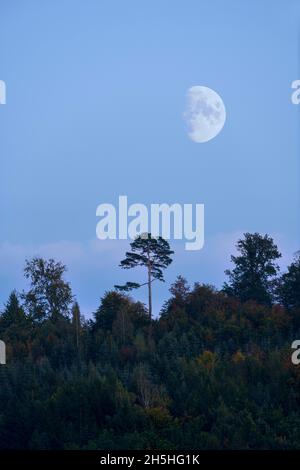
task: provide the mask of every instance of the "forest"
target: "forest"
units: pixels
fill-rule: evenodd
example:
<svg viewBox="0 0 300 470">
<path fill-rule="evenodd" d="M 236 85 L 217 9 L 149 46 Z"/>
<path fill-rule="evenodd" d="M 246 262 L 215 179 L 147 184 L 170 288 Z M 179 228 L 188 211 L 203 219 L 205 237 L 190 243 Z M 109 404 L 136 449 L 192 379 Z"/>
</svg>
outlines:
<svg viewBox="0 0 300 470">
<path fill-rule="evenodd" d="M 130 292 L 144 284 L 130 281 L 124 286 L 115 286 L 103 295 L 95 312 L 85 319 L 67 278 L 67 268 L 59 260 L 38 258 L 25 260 L 24 275 L 28 284 L 27 290 L 20 292 L 13 290 L 2 309 L 0 317 L 0 339 L 6 343 L 6 365 L 0 365 L 0 449 L 77 449 L 81 450 L 124 449 L 162 450 L 181 449 L 300 449 L 300 367 L 291 362 L 291 343 L 300 337 L 300 252 L 296 253 L 293 260 L 283 273 L 279 268 L 280 251 L 270 236 L 247 232 L 236 244 L 236 253 L 228 261 L 227 280 L 220 289 L 197 282 L 191 285 L 180 274 L 170 287 L 170 294 L 157 317 L 151 311 L 156 282 L 164 281 L 163 274 L 175 255 L 166 240 L 140 237 L 131 243 L 131 250 L 121 262 L 121 267 L 130 270 L 136 266 L 143 266 L 147 275 L 148 305 L 136 301 Z"/>
</svg>

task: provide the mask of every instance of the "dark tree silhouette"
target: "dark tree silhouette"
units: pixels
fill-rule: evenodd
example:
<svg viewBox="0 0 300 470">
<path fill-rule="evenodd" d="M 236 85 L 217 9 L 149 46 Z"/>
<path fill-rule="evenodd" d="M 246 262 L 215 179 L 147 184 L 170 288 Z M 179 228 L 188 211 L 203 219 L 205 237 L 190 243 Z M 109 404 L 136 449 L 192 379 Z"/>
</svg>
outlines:
<svg viewBox="0 0 300 470">
<path fill-rule="evenodd" d="M 294 360 L 299 354 L 290 343 L 300 336 L 299 310 L 294 308 L 299 297 L 299 260 L 298 255 L 281 279 L 288 310 L 282 305 L 269 305 L 252 302 L 243 303 L 220 292 L 212 286 L 195 282 L 192 288 L 180 275 L 170 288 L 171 296 L 166 302 L 157 321 L 152 322 L 144 305 L 115 290 L 104 293 L 95 315 L 85 321 L 76 302 L 69 316 L 68 292 L 63 279 L 64 266 L 43 261 L 30 264 L 31 293 L 36 301 L 30 311 L 19 303 L 19 293 L 13 292 L 0 311 L 0 338 L 5 343 L 6 363 L 0 366 L 0 450 L 92 450 L 145 449 L 149 450 L 182 449 L 277 449 L 282 451 L 300 449 L 300 375 Z M 37 305 L 48 316 L 41 321 L 31 319 Z M 273 276 L 267 276 L 268 288 Z"/>
<path fill-rule="evenodd" d="M 239 253 L 239 256 L 231 256 L 231 260 L 235 266 L 233 270 L 224 271 L 229 278 L 229 283 L 225 283 L 223 289 L 227 294 L 238 298 L 242 301 L 254 300 L 262 304 L 270 304 L 272 301 L 272 289 L 274 285 L 274 279 L 279 269 L 278 265 L 274 262 L 281 256 L 272 238 L 267 235 L 262 236 L 258 233 L 251 234 L 245 232 L 244 238 L 238 241 L 236 247 Z"/>
<path fill-rule="evenodd" d="M 34 321 L 40 321 L 49 318 L 54 318 L 60 315 L 66 316 L 69 312 L 69 308 L 73 298 L 71 288 L 69 284 L 62 278 L 67 268 L 60 262 L 56 262 L 52 259 L 47 260 L 36 257 L 29 261 L 27 259 L 24 271 L 25 278 L 30 279 L 30 288 L 28 292 L 22 294 L 25 304 L 26 309 Z"/>
<path fill-rule="evenodd" d="M 126 258 L 120 262 L 120 266 L 125 269 L 130 269 L 139 266 L 147 267 L 147 282 L 142 284 L 134 282 L 127 282 L 125 286 L 115 285 L 115 288 L 122 291 L 129 291 L 140 287 L 144 285 L 148 285 L 148 312 L 151 319 L 152 313 L 152 283 L 155 279 L 164 282 L 163 272 L 172 262 L 171 256 L 174 252 L 170 248 L 169 243 L 161 237 L 153 238 L 149 232 L 148 234 L 139 235 L 130 245 L 131 247 L 131 252 L 126 252 Z"/>
<path fill-rule="evenodd" d="M 288 268 L 287 272 L 283 274 L 279 280 L 277 292 L 279 301 L 288 309 L 300 308 L 300 251 L 297 252 L 293 261 Z"/>
<path fill-rule="evenodd" d="M 8 328 L 12 326 L 15 330 L 20 329 L 20 330 L 29 322 L 22 307 L 19 302 L 18 296 L 15 290 L 10 294 L 8 301 L 5 306 L 5 309 L 1 317 L 0 325 L 0 329 Z"/>
<path fill-rule="evenodd" d="M 169 290 L 172 295 L 178 303 L 179 302 L 183 303 L 185 302 L 190 291 L 190 289 L 187 281 L 183 276 L 179 275 L 178 275 L 175 281 L 171 286 Z"/>
<path fill-rule="evenodd" d="M 76 346 L 78 357 L 80 357 L 80 336 L 82 327 L 81 322 L 81 317 L 80 308 L 78 303 L 77 301 L 73 303 L 72 310 L 71 309 L 72 315 L 72 322 L 74 329 L 76 344 Z"/>
</svg>

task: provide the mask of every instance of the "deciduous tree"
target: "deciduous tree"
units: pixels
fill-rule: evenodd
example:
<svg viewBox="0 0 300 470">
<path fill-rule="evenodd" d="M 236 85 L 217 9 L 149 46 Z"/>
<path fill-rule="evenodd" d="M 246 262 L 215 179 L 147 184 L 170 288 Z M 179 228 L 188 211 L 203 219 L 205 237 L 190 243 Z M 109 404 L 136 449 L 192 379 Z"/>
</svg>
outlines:
<svg viewBox="0 0 300 470">
<path fill-rule="evenodd" d="M 270 304 L 272 301 L 272 289 L 274 284 L 274 280 L 279 270 L 279 266 L 276 264 L 276 260 L 281 257 L 277 247 L 272 238 L 267 235 L 262 236 L 258 233 L 245 233 L 244 238 L 238 241 L 236 247 L 239 253 L 237 256 L 231 256 L 231 260 L 235 265 L 233 270 L 224 271 L 229 278 L 229 283 L 225 283 L 223 290 L 228 294 L 238 298 L 243 301 L 253 300 L 263 304 Z"/>
<path fill-rule="evenodd" d="M 65 265 L 60 262 L 56 262 L 52 259 L 47 260 L 36 257 L 31 260 L 26 261 L 24 272 L 25 276 L 30 282 L 30 289 L 22 295 L 25 302 L 25 306 L 28 312 L 35 321 L 41 321 L 47 318 L 56 319 L 59 315 L 68 316 L 71 302 L 73 298 L 71 288 L 68 282 L 64 280 L 63 276 L 66 271 Z"/>
</svg>

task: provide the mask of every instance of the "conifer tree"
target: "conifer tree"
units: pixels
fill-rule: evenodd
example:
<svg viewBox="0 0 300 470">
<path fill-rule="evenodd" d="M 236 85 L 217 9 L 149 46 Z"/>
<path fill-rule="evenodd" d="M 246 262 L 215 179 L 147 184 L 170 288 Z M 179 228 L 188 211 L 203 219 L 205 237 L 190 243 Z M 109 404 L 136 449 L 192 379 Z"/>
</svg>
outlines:
<svg viewBox="0 0 300 470">
<path fill-rule="evenodd" d="M 278 285 L 277 292 L 279 301 L 287 308 L 290 309 L 300 308 L 300 251 L 296 253 L 296 254 L 292 263 L 288 267 L 287 272 L 283 274 L 279 280 Z"/>
<path fill-rule="evenodd" d="M 8 300 L 5 306 L 5 309 L 0 318 L 0 330 L 4 330 L 11 327 L 15 329 L 24 327 L 28 322 L 24 311 L 19 301 L 16 291 L 14 290 L 10 295 Z"/>
<path fill-rule="evenodd" d="M 116 285 L 115 288 L 124 291 L 129 291 L 140 287 L 144 285 L 148 285 L 148 311 L 150 319 L 152 315 L 152 281 L 157 280 L 164 282 L 163 271 L 172 263 L 171 255 L 175 252 L 170 249 L 169 243 L 161 237 L 153 238 L 149 232 L 148 234 L 142 234 L 135 239 L 130 245 L 131 247 L 131 251 L 126 253 L 125 259 L 121 261 L 120 266 L 125 269 L 130 269 L 139 266 L 147 267 L 147 281 L 144 283 L 128 282 L 123 286 Z"/>
<path fill-rule="evenodd" d="M 79 357 L 80 345 L 80 339 L 81 321 L 81 317 L 80 310 L 78 302 L 75 302 L 72 307 L 72 321 L 75 333 L 76 343 L 76 347 L 78 355 Z"/>
</svg>

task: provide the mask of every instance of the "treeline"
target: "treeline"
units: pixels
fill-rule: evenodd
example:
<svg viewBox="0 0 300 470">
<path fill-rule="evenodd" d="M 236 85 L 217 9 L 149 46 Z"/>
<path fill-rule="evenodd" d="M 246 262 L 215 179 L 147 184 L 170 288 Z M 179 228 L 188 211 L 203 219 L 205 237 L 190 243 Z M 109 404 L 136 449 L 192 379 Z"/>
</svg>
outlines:
<svg viewBox="0 0 300 470">
<path fill-rule="evenodd" d="M 276 262 L 280 254 L 272 239 L 258 234 L 246 234 L 237 244 L 238 254 L 232 257 L 233 268 L 227 272 L 228 281 L 221 290 L 198 283 L 191 287 L 181 275 L 170 288 L 170 296 L 157 319 L 151 318 L 145 305 L 116 290 L 106 292 L 91 320 L 83 318 L 65 276 L 66 267 L 59 262 L 37 258 L 27 261 L 24 273 L 29 283 L 28 291 L 20 293 L 12 292 L 0 317 L 0 337 L 7 346 L 7 365 L 0 367 L 0 449 L 283 449 L 300 448 L 300 368 L 291 363 L 291 342 L 300 337 L 300 259 L 298 254 L 285 273 L 280 274 Z"/>
</svg>

